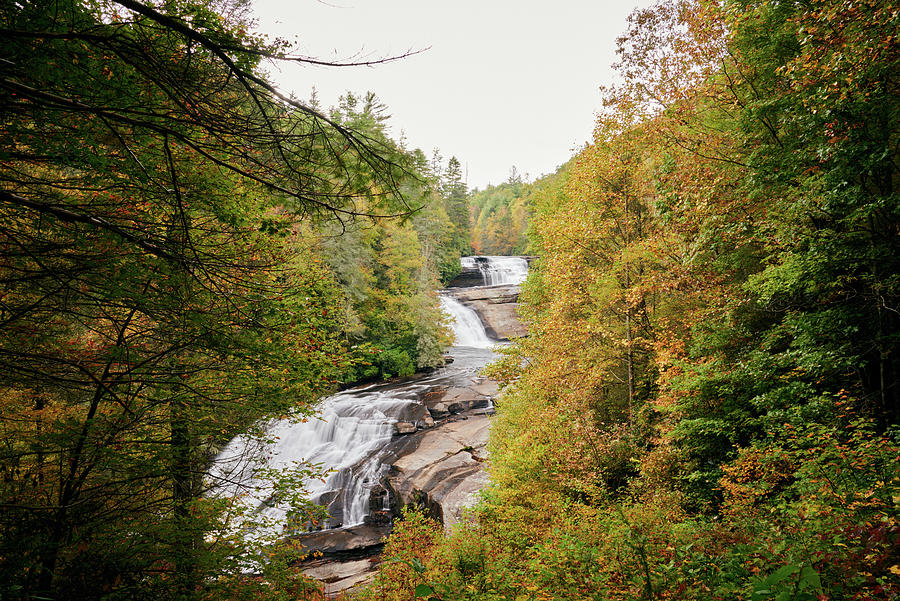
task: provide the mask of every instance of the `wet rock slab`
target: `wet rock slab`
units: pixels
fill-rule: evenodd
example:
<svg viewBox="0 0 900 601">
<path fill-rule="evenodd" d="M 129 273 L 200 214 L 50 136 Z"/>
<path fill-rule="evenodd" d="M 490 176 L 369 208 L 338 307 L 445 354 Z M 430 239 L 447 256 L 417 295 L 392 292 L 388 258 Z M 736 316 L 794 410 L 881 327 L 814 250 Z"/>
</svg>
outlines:
<svg viewBox="0 0 900 601">
<path fill-rule="evenodd" d="M 375 557 L 371 558 L 347 561 L 320 560 L 307 563 L 302 570 L 304 574 L 319 581 L 322 585 L 323 592 L 326 599 L 335 598 L 350 589 L 370 583 L 377 573 L 378 561 Z"/>
<path fill-rule="evenodd" d="M 345 555 L 353 552 L 371 554 L 375 548 L 382 544 L 382 539 L 391 531 L 391 524 L 363 524 L 349 527 L 330 529 L 296 535 L 291 538 L 300 543 L 306 552 L 313 553 L 318 552 L 324 555 Z"/>
<path fill-rule="evenodd" d="M 488 482 L 484 465 L 490 420 L 490 416 L 485 412 L 474 412 L 450 419 L 432 429 L 421 431 L 408 437 L 396 450 L 397 457 L 388 473 L 387 485 L 401 505 L 415 505 L 424 507 L 448 527 L 460 521 L 465 508 L 474 504 L 477 492 Z"/>
<path fill-rule="evenodd" d="M 395 429 L 397 435 L 391 445 L 391 466 L 384 484 L 390 491 L 394 510 L 409 504 L 423 507 L 448 527 L 460 520 L 465 508 L 474 505 L 477 499 L 477 493 L 488 481 L 485 469 L 486 450 L 493 399 L 498 393 L 497 382 L 476 376 L 468 380 L 468 385 L 435 387 L 423 394 L 422 403 L 434 420 L 434 427 L 426 429 L 420 428 L 413 432 L 408 423 Z"/>
<path fill-rule="evenodd" d="M 304 574 L 321 582 L 326 599 L 334 598 L 349 590 L 369 583 L 374 578 L 380 561 L 378 556 L 383 546 L 383 540 L 391 531 L 393 525 L 389 522 L 378 524 L 365 524 L 357 526 L 320 531 L 298 535 L 294 537 L 313 558 L 303 562 L 302 569 Z"/>
</svg>

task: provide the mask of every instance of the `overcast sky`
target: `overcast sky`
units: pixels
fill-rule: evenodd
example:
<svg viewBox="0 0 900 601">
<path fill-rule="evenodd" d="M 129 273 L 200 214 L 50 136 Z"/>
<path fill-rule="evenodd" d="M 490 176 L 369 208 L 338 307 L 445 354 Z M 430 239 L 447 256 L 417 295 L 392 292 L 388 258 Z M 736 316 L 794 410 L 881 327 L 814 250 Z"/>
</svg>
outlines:
<svg viewBox="0 0 900 601">
<path fill-rule="evenodd" d="M 428 48 L 426 52 L 383 66 L 333 69 L 288 65 L 271 74 L 280 87 L 305 101 L 315 85 L 324 108 L 331 107 L 347 89 L 361 94 L 373 90 L 389 108 L 392 136 L 404 135 L 410 148 L 422 148 L 430 157 L 432 149 L 439 148 L 445 159 L 455 155 L 467 169 L 469 187 L 481 188 L 506 181 L 512 166 L 533 178 L 553 171 L 591 137 L 594 113 L 600 106 L 599 86 L 612 83 L 616 38 L 624 31 L 626 16 L 636 7 L 651 4 L 645 0 L 544 0 L 253 0 L 259 31 L 298 42 L 300 53 L 319 58 L 368 60 Z"/>
</svg>

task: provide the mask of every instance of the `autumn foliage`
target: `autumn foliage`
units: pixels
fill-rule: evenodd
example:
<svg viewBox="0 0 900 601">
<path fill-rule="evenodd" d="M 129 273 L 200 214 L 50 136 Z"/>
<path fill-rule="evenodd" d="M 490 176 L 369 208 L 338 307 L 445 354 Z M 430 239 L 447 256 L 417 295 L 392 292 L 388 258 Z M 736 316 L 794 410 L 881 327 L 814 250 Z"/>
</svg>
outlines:
<svg viewBox="0 0 900 601">
<path fill-rule="evenodd" d="M 480 591 L 457 585 L 460 568 L 445 564 L 440 599 L 779 599 L 886 600 L 900 597 L 898 490 L 900 486 L 900 380 L 898 136 L 899 6 L 889 1 L 816 0 L 802 3 L 680 0 L 637 11 L 619 42 L 621 85 L 606 91 L 606 106 L 597 121 L 593 140 L 533 203 L 530 242 L 539 257 L 522 292 L 530 336 L 514 345 L 490 371 L 506 383 L 491 437 L 491 484 L 467 528 L 437 543 L 436 556 L 465 537 L 491 549 L 492 565 L 502 566 L 502 579 L 489 564 L 478 576 L 493 583 Z"/>
</svg>

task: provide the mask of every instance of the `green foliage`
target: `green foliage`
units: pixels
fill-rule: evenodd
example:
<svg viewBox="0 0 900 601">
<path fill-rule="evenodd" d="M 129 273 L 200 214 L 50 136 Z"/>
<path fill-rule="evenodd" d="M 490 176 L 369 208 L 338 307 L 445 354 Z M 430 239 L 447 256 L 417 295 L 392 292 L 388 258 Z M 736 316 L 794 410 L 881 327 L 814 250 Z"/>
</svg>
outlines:
<svg viewBox="0 0 900 601">
<path fill-rule="evenodd" d="M 404 157 L 410 170 L 397 182 L 406 202 L 417 209 L 415 214 L 404 220 L 357 220 L 325 227 L 319 242 L 321 254 L 344 291 L 342 309 L 347 343 L 354 350 L 355 364 L 345 375 L 344 383 L 380 377 L 409 376 L 419 370 L 443 365 L 443 351 L 449 343 L 449 333 L 434 290 L 460 272 L 459 255 L 468 245 L 468 232 L 453 211 L 465 210 L 465 191 L 460 179 L 459 162 L 452 158 L 446 174 L 436 173 L 421 151 L 406 152 L 387 137 L 385 129 L 388 118 L 376 96 L 369 92 L 362 101 L 351 93 L 345 95 L 331 113 L 333 119 L 359 130 Z"/>
<path fill-rule="evenodd" d="M 760 583 L 754 586 L 754 593 L 750 596 L 751 601 L 763 601 L 767 599 L 774 599 L 778 601 L 813 601 L 819 598 L 818 594 L 822 589 L 818 574 L 808 566 L 787 565 L 780 568 L 767 577 Z"/>
<path fill-rule="evenodd" d="M 556 175 L 550 175 L 529 184 L 523 183 L 515 172 L 508 182 L 495 186 L 489 186 L 484 190 L 472 192 L 468 200 L 471 214 L 472 232 L 471 245 L 476 254 L 493 255 L 520 255 L 528 252 L 529 244 L 527 234 L 536 199 L 547 194 L 546 189 L 552 187 L 561 179 Z"/>
<path fill-rule="evenodd" d="M 452 225 L 452 229 L 450 247 L 462 255 L 469 254 L 470 244 L 470 224 L 466 183 L 463 178 L 461 165 L 457 157 L 451 157 L 448 161 L 447 166 L 441 175 L 441 190 L 447 215 Z"/>
<path fill-rule="evenodd" d="M 428 579 L 426 564 L 432 556 L 434 544 L 440 536 L 441 528 L 439 524 L 408 505 L 403 508 L 400 520 L 395 523 L 393 531 L 385 546 L 382 556 L 383 561 L 380 567 L 374 583 L 365 593 L 363 598 L 384 600 L 426 598 L 435 591 Z"/>
</svg>

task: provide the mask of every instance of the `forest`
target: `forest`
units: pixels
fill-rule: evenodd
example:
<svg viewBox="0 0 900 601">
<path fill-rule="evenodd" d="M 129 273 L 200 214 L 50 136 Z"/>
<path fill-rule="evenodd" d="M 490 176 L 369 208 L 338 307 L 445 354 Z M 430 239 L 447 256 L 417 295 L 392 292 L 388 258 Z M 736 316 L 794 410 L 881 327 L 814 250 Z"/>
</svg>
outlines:
<svg viewBox="0 0 900 601">
<path fill-rule="evenodd" d="M 490 435 L 490 483 L 468 524 L 446 534 L 425 515 L 411 513 L 389 539 L 385 556 L 398 561 L 383 568 L 369 599 L 550 600 L 610 599 L 883 600 L 900 598 L 898 501 L 900 489 L 898 312 L 900 108 L 900 8 L 895 2 L 823 0 L 801 2 L 673 0 L 633 13 L 618 43 L 620 85 L 604 90 L 605 107 L 597 119 L 592 141 L 555 174 L 529 184 L 511 180 L 472 195 L 473 247 L 485 253 L 526 252 L 539 256 L 522 291 L 529 331 L 490 371 L 506 385 Z M 523 243 L 519 214 L 529 222 Z"/>
<path fill-rule="evenodd" d="M 347 94 L 330 110 L 283 95 L 264 78 L 260 66 L 267 61 L 305 62 L 286 47 L 248 34 L 246 3 L 53 0 L 3 4 L 0 14 L 0 90 L 3 119 L 0 150 L 0 599 L 180 599 L 257 597 L 270 584 L 245 578 L 239 566 L 260 553 L 287 591 L 298 576 L 285 567 L 295 551 L 245 541 L 228 527 L 235 505 L 210 497 L 209 459 L 231 438 L 273 416 L 309 417 L 320 396 L 355 382 L 404 375 L 442 363 L 448 334 L 434 289 L 459 269 L 459 255 L 468 245 L 465 195 L 449 165 L 402 146 L 385 134 L 386 108 L 374 94 Z M 298 498 L 297 512 L 313 511 Z M 285 482 L 296 481 L 297 474 L 279 474 Z"/>
<path fill-rule="evenodd" d="M 317 398 L 351 384 L 413 374 L 442 364 L 450 336 L 435 290 L 458 273 L 462 254 L 535 255 L 520 301 L 530 334 L 506 347 L 487 373 L 504 385 L 490 433 L 489 484 L 466 522 L 448 531 L 424 511 L 408 508 L 387 541 L 375 581 L 347 598 L 379 600 L 895 600 L 900 598 L 900 194 L 900 6 L 893 0 L 667 0 L 633 13 L 617 43 L 619 83 L 606 89 L 591 141 L 555 173 L 530 182 L 512 170 L 508 182 L 469 193 L 457 158 L 408 148 L 388 133 L 389 110 L 373 92 L 347 93 L 331 108 L 283 94 L 264 75 L 268 64 L 319 64 L 284 42 L 252 34 L 249 4 L 233 0 L 25 0 L 0 7 L 0 599 L 294 600 L 322 598 L 296 565 L 304 552 L 286 540 L 250 540 L 231 527 L 238 504 L 211 494 L 210 460 L 230 439 L 276 417 L 313 418 Z M 296 482 L 315 473 L 310 465 L 300 472 L 271 474 L 292 498 L 298 520 L 316 519 Z"/>
</svg>

